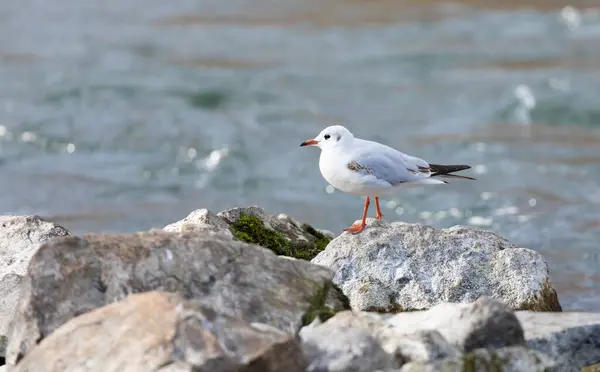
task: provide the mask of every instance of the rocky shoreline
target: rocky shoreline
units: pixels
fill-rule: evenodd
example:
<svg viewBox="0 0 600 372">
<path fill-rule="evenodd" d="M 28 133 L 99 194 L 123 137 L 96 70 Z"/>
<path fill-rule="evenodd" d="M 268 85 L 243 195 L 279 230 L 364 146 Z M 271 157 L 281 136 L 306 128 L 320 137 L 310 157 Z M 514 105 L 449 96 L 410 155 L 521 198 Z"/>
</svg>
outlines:
<svg viewBox="0 0 600 372">
<path fill-rule="evenodd" d="M 87 234 L 81 237 L 71 236 L 65 228 L 35 216 L 0 216 L 0 292 L 0 330 L 2 338 L 0 353 L 9 371 L 305 371 L 317 372 L 338 371 L 579 371 L 600 362 L 600 313 L 563 312 L 544 258 L 536 251 L 518 247 L 491 232 L 468 227 L 434 229 L 425 225 L 369 220 L 367 230 L 358 235 L 325 232 L 285 215 L 273 216 L 257 206 L 213 213 L 203 208 L 164 228 L 130 234 Z"/>
</svg>

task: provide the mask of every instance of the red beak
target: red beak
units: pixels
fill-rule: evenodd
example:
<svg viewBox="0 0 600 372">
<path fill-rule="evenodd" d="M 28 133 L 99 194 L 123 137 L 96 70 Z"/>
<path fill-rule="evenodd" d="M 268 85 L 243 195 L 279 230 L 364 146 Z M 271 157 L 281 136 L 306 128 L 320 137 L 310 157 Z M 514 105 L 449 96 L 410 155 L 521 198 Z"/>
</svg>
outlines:
<svg viewBox="0 0 600 372">
<path fill-rule="evenodd" d="M 309 139 L 301 143 L 300 147 L 305 146 L 311 146 L 316 145 L 320 142 L 318 141 L 313 139 Z"/>
</svg>

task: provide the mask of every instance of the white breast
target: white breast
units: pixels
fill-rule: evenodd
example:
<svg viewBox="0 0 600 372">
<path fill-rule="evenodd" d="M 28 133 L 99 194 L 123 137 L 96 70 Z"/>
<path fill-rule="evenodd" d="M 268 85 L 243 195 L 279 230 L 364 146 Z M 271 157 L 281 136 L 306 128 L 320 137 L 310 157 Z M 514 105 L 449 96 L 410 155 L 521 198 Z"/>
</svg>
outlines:
<svg viewBox="0 0 600 372">
<path fill-rule="evenodd" d="M 319 160 L 319 167 L 322 175 L 327 182 L 337 189 L 347 193 L 365 196 L 376 196 L 385 194 L 391 187 L 388 182 L 384 182 L 371 175 L 364 175 L 358 172 L 348 169 L 347 164 L 351 161 L 351 157 L 343 152 L 339 151 L 322 151 Z"/>
</svg>

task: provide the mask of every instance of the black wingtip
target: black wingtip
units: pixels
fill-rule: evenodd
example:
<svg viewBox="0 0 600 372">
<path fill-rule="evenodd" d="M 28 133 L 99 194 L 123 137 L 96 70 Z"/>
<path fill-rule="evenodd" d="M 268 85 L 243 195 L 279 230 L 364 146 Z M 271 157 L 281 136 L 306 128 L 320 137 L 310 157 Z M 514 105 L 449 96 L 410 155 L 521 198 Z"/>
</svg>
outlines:
<svg viewBox="0 0 600 372">
<path fill-rule="evenodd" d="M 447 165 L 429 164 L 432 173 L 431 176 L 434 177 L 439 176 L 452 177 L 468 179 L 474 180 L 475 179 L 467 176 L 452 175 L 451 173 L 469 169 L 472 167 L 468 165 Z"/>
</svg>

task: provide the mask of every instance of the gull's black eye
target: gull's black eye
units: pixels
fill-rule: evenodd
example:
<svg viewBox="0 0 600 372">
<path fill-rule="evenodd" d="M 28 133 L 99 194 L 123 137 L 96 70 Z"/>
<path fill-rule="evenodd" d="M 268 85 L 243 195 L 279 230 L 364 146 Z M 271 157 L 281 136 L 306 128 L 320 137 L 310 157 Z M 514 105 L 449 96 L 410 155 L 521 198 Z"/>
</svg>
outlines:
<svg viewBox="0 0 600 372">
<path fill-rule="evenodd" d="M 329 136 L 331 135 L 327 134 L 324 136 L 325 140 L 327 140 L 331 137 Z"/>
</svg>

